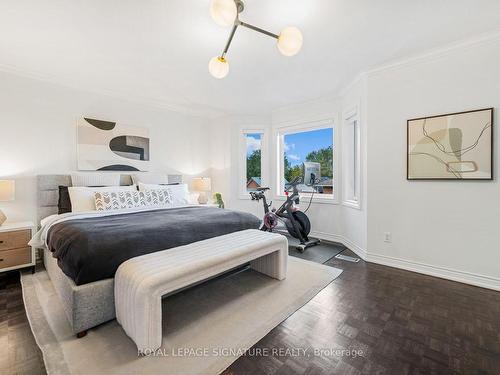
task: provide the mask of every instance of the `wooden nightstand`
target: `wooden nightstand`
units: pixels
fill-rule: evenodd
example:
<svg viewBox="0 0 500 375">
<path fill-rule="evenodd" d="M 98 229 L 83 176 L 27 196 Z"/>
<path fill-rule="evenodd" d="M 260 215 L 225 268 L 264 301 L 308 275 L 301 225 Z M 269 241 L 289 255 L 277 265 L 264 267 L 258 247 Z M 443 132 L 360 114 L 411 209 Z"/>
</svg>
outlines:
<svg viewBox="0 0 500 375">
<path fill-rule="evenodd" d="M 29 246 L 28 244 L 35 230 L 33 223 L 29 222 L 20 222 L 18 223 L 6 223 L 0 227 L 0 272 L 29 267 L 32 267 L 32 272 L 34 272 L 35 266 L 35 249 Z"/>
</svg>

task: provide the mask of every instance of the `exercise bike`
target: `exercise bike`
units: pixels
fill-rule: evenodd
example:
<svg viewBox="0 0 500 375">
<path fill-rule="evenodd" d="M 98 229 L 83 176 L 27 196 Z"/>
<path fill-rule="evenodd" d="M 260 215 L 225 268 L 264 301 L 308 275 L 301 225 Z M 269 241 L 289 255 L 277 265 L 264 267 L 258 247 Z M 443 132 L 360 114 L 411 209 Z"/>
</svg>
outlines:
<svg viewBox="0 0 500 375">
<path fill-rule="evenodd" d="M 267 187 L 258 188 L 256 192 L 250 192 L 251 200 L 263 201 L 264 211 L 265 215 L 260 230 L 272 232 L 277 225 L 279 221 L 283 222 L 289 234 L 293 237 L 298 239 L 300 243 L 296 248 L 302 253 L 308 248 L 319 244 L 321 240 L 317 239 L 312 240 L 308 238 L 311 228 L 311 223 L 305 212 L 299 210 L 297 206 L 300 202 L 299 191 L 297 187 L 302 181 L 302 177 L 296 177 L 290 184 L 290 188 L 285 192 L 286 196 L 286 201 L 277 209 L 271 208 L 272 202 L 268 203 L 264 192 L 271 189 Z"/>
</svg>

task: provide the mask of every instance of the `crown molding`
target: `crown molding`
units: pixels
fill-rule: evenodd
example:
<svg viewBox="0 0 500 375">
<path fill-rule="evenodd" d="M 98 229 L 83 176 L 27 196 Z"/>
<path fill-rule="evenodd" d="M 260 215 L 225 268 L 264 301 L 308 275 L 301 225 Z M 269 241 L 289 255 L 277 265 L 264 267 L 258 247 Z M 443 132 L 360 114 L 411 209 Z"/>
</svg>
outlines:
<svg viewBox="0 0 500 375">
<path fill-rule="evenodd" d="M 492 32 L 454 42 L 441 47 L 429 50 L 426 52 L 406 58 L 393 61 L 365 71 L 367 75 L 373 75 L 383 71 L 395 69 L 404 66 L 409 66 L 432 60 L 446 56 L 460 50 L 472 48 L 486 44 L 500 42 L 500 30 Z"/>
<path fill-rule="evenodd" d="M 384 64 L 360 72 L 347 84 L 337 91 L 330 93 L 318 98 L 309 99 L 304 101 L 283 106 L 277 108 L 272 111 L 273 114 L 280 111 L 290 109 L 299 106 L 308 106 L 322 101 L 329 100 L 333 103 L 337 103 L 342 102 L 342 100 L 351 89 L 371 76 L 381 73 L 388 70 L 396 69 L 401 67 L 414 65 L 434 60 L 453 53 L 460 50 L 472 48 L 490 43 L 500 42 L 500 29 L 493 32 L 480 35 L 472 38 L 464 39 L 436 48 L 427 51 L 413 56 L 401 59 L 396 59 Z"/>
<path fill-rule="evenodd" d="M 350 81 L 350 83 L 346 85 L 339 91 L 338 96 L 338 100 L 342 100 L 353 87 L 354 87 L 365 80 L 368 76 L 367 72 L 361 72 L 356 75 L 354 79 Z"/>
<path fill-rule="evenodd" d="M 289 123 L 289 120 L 276 120 L 280 113 L 296 111 L 298 107 L 310 107 L 318 104 L 322 102 L 327 103 L 332 106 L 327 110 L 322 110 L 321 113 L 305 114 L 300 115 L 301 120 L 297 119 L 290 122 L 295 123 L 300 123 L 304 121 L 311 121 L 322 120 L 326 118 L 332 118 L 336 116 L 341 105 L 340 96 L 331 93 L 326 95 L 310 99 L 304 101 L 291 103 L 286 105 L 275 108 L 270 113 L 271 120 L 273 125 L 277 125 Z"/>
<path fill-rule="evenodd" d="M 500 29 L 492 32 L 454 42 L 407 58 L 393 60 L 384 64 L 360 72 L 343 88 L 320 97 L 278 107 L 268 113 L 271 117 L 274 113 L 296 107 L 298 105 L 309 105 L 330 99 L 333 103 L 341 101 L 345 94 L 362 80 L 389 70 L 434 60 L 453 53 L 459 50 L 473 48 L 484 44 L 500 42 Z M 130 96 L 115 91 L 81 87 L 76 85 L 72 85 L 47 75 L 37 72 L 24 70 L 0 63 L 0 72 L 15 75 L 82 92 L 95 94 L 143 105 L 196 117 L 202 117 L 212 119 L 217 119 L 238 114 L 232 113 L 195 103 L 188 105 L 177 104 L 151 97 L 136 95 Z"/>
<path fill-rule="evenodd" d="M 211 119 L 219 118 L 228 115 L 226 112 L 199 104 L 185 105 L 171 103 L 165 100 L 160 100 L 156 98 L 139 95 L 126 95 L 112 90 L 83 87 L 66 83 L 59 80 L 54 77 L 37 72 L 24 70 L 5 64 L 0 64 L 0 72 L 45 83 L 63 88 L 85 93 L 103 96 L 114 99 L 126 101 L 136 104 L 173 112 L 195 117 L 201 117 Z"/>
<path fill-rule="evenodd" d="M 496 31 L 480 35 L 475 37 L 464 39 L 436 48 L 427 51 L 413 56 L 401 59 L 396 59 L 389 62 L 361 72 L 357 74 L 353 80 L 352 80 L 340 90 L 338 95 L 341 99 L 347 92 L 364 79 L 388 70 L 396 69 L 401 67 L 414 65 L 437 59 L 448 55 L 460 50 L 472 48 L 491 43 L 500 42 L 500 30 L 496 30 Z"/>
<path fill-rule="evenodd" d="M 346 85 L 337 91 L 330 93 L 318 98 L 310 99 L 304 101 L 283 106 L 277 108 L 272 111 L 273 114 L 284 110 L 292 109 L 298 106 L 308 106 L 322 101 L 329 100 L 333 103 L 341 102 L 347 93 L 354 87 L 370 77 L 388 70 L 396 69 L 401 67 L 414 65 L 434 60 L 461 50 L 472 48 L 490 43 L 500 42 L 500 29 L 496 31 L 471 38 L 465 39 L 436 48 L 427 51 L 413 56 L 401 59 L 396 59 L 384 64 L 360 72 Z"/>
</svg>

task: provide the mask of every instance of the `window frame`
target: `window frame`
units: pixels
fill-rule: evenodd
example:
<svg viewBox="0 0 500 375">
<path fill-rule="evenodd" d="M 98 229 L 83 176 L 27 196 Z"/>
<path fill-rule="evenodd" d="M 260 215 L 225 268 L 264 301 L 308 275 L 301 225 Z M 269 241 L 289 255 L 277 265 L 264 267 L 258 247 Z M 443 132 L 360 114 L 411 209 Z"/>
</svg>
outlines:
<svg viewBox="0 0 500 375">
<path fill-rule="evenodd" d="M 267 146 L 267 130 L 261 126 L 256 128 L 245 128 L 240 131 L 239 162 L 239 172 L 238 181 L 239 199 L 247 200 L 251 199 L 248 191 L 247 190 L 247 181 L 246 177 L 247 171 L 247 134 L 261 134 L 261 180 L 262 186 L 266 186 L 267 180 L 268 157 Z"/>
<path fill-rule="evenodd" d="M 345 156 L 342 163 L 343 171 L 343 182 L 342 205 L 357 209 L 361 209 L 362 185 L 362 135 L 362 129 L 360 119 L 358 106 L 357 106 L 343 113 L 343 134 L 346 134 L 354 128 L 354 133 L 358 136 L 354 137 L 355 145 L 347 145 L 347 137 L 343 137 L 343 154 L 346 156 L 347 147 L 353 146 L 354 158 L 354 170 L 353 174 L 354 182 L 354 192 L 348 191 L 349 171 L 352 166 L 348 165 L 349 162 Z"/>
<path fill-rule="evenodd" d="M 339 193 L 338 189 L 339 183 L 339 172 L 338 135 L 335 118 L 327 118 L 315 121 L 282 126 L 274 129 L 274 139 L 276 139 L 275 157 L 276 157 L 274 182 L 275 184 L 274 195 L 274 199 L 280 201 L 287 200 L 284 191 L 284 186 L 281 178 L 284 173 L 284 136 L 288 134 L 318 130 L 329 128 L 333 128 L 333 135 L 332 139 L 333 149 L 333 194 L 314 194 L 313 203 L 339 204 Z M 308 193 L 299 193 L 307 202 L 312 194 Z"/>
</svg>

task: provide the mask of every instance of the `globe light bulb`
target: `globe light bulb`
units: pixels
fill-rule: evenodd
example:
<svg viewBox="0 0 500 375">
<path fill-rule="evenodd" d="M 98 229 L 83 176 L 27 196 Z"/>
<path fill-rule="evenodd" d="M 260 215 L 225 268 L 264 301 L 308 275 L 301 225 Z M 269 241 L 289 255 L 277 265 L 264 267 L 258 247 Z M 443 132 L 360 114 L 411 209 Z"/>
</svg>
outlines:
<svg viewBox="0 0 500 375">
<path fill-rule="evenodd" d="M 281 32 L 278 39 L 277 46 L 280 52 L 285 56 L 292 56 L 298 53 L 302 47 L 303 41 L 303 37 L 301 32 L 298 28 L 294 27 L 285 27 Z"/>
<path fill-rule="evenodd" d="M 210 74 L 214 77 L 220 79 L 226 77 L 229 72 L 229 65 L 227 61 L 224 57 L 220 57 L 216 56 L 210 60 L 208 67 Z"/>
<path fill-rule="evenodd" d="M 210 12 L 211 16 L 216 23 L 220 26 L 227 27 L 233 25 L 238 13 L 236 4 L 234 0 L 211 0 L 210 7 Z"/>
</svg>

